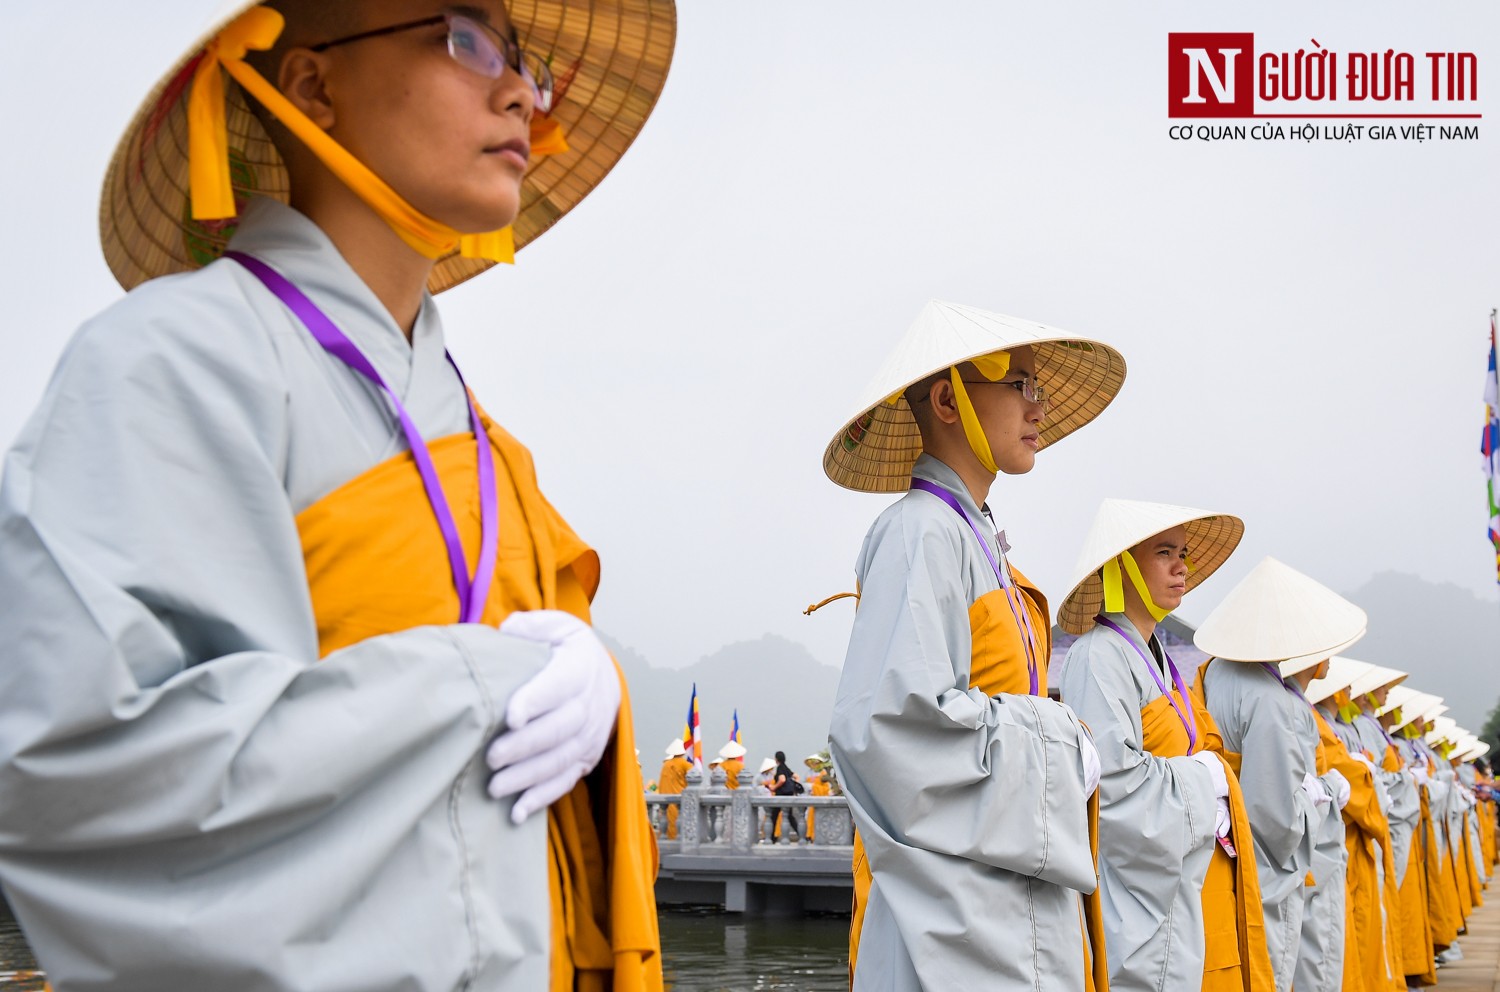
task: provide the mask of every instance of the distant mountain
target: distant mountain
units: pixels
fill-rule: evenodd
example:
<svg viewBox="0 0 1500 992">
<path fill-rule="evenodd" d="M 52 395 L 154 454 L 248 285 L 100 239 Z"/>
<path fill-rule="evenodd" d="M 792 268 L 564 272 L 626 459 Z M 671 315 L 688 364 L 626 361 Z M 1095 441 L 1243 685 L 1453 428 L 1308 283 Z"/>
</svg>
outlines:
<svg viewBox="0 0 1500 992">
<path fill-rule="evenodd" d="M 697 683 L 705 761 L 728 740 L 734 709 L 738 709 L 747 765 L 757 769 L 761 759 L 783 749 L 795 771 L 803 772 L 802 757 L 826 747 L 828 724 L 840 674 L 838 669 L 818 662 L 803 645 L 775 635 L 729 645 L 680 670 L 654 667 L 640 654 L 602 634 L 624 671 L 629 682 L 637 742 L 646 779 L 656 778 L 666 744 L 683 730 L 693 683 Z"/>
<path fill-rule="evenodd" d="M 1479 598 L 1464 588 L 1450 584 L 1432 583 L 1406 573 L 1382 572 L 1347 597 L 1369 613 L 1369 634 L 1349 651 L 1352 657 L 1413 673 L 1405 684 L 1443 697 L 1457 723 L 1477 735 L 1500 695 L 1500 603 Z"/>
</svg>

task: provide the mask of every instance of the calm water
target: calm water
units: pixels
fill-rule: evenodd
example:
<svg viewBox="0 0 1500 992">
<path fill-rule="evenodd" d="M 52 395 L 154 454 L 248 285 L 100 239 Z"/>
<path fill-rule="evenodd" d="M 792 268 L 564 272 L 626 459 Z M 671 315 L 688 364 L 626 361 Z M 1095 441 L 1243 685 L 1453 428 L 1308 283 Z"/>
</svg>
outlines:
<svg viewBox="0 0 1500 992">
<path fill-rule="evenodd" d="M 785 990 L 789 992 L 844 992 L 847 988 L 847 952 L 848 917 L 815 917 L 784 919 L 747 919 L 714 911 L 673 910 L 660 913 L 666 987 L 673 992 L 757 992 L 761 990 Z M 0 989 L 4 992 L 40 992 L 43 982 L 16 926 L 7 919 L 0 922 Z"/>
</svg>

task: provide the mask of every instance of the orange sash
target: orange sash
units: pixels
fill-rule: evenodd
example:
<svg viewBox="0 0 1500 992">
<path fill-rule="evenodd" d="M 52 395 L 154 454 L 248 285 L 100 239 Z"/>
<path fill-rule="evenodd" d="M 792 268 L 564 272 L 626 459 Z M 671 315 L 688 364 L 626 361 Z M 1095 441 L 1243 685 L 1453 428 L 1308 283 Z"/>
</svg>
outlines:
<svg viewBox="0 0 1500 992">
<path fill-rule="evenodd" d="M 596 771 L 550 808 L 548 825 L 552 928 L 552 990 L 633 992 L 662 989 L 655 893 L 656 849 L 642 801 L 644 788 L 635 758 L 630 702 L 621 676 L 622 702 L 614 735 Z M 426 625 L 452 624 L 460 613 L 442 535 L 431 512 L 411 455 L 403 452 L 350 481 L 303 511 L 297 518 L 322 655 L 374 636 Z M 482 622 L 496 626 L 513 610 L 563 609 L 587 621 L 599 574 L 598 556 L 580 540 L 538 490 L 530 452 L 486 416 L 482 419 L 496 457 L 500 534 L 495 576 Z M 465 433 L 435 440 L 427 445 L 448 497 L 471 569 L 478 556 L 480 521 L 473 436 Z"/>
<path fill-rule="evenodd" d="M 1187 699 L 1178 702 L 1192 706 L 1198 733 L 1197 751 L 1213 752 L 1224 765 L 1230 792 L 1231 831 L 1229 837 L 1240 855 L 1232 860 L 1216 842 L 1204 883 L 1203 898 L 1206 946 L 1204 992 L 1273 992 L 1276 986 L 1264 930 L 1264 913 L 1246 805 L 1237 777 L 1242 756 L 1224 749 L 1222 737 L 1206 705 L 1202 681 L 1207 662 L 1199 671 Z M 1152 753 L 1170 756 L 1189 754 L 1187 733 L 1164 695 L 1147 706 L 1172 714 L 1172 720 L 1153 719 L 1148 726 L 1145 709 L 1142 713 L 1144 746 Z"/>
</svg>

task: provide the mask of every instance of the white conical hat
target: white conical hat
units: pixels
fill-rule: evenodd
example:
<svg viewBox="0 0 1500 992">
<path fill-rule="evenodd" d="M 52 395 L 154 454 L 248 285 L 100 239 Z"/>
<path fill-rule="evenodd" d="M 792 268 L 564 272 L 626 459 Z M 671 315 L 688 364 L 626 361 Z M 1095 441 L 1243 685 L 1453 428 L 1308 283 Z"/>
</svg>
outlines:
<svg viewBox="0 0 1500 992">
<path fill-rule="evenodd" d="M 542 234 L 597 186 L 629 148 L 654 107 L 665 83 L 677 35 L 674 0 L 530 0 L 506 4 L 521 47 L 547 62 L 556 80 L 555 106 L 547 117 L 561 126 L 570 150 L 538 160 L 526 171 L 513 234 L 517 250 Z M 221 254 L 234 224 L 192 221 L 189 209 L 188 105 L 192 72 L 208 43 L 235 18 L 258 5 L 258 0 L 228 0 L 218 5 L 205 30 L 166 71 L 143 102 L 118 143 L 105 178 L 99 212 L 103 257 L 126 290 L 159 275 L 196 269 Z M 289 195 L 286 167 L 238 83 L 227 81 L 225 94 L 232 181 L 238 197 L 267 196 L 286 201 Z M 478 274 L 494 263 L 451 254 L 438 261 L 428 287 L 435 294 Z M 153 25 L 153 31 L 171 31 L 186 42 L 190 35 L 178 25 Z"/>
<path fill-rule="evenodd" d="M 1276 662 L 1307 659 L 1298 671 L 1347 649 L 1363 635 L 1368 620 L 1364 611 L 1315 580 L 1268 556 L 1231 590 L 1197 630 L 1193 641 L 1200 650 L 1220 659 L 1248 662 Z"/>
<path fill-rule="evenodd" d="M 1377 690 L 1383 686 L 1394 684 L 1405 680 L 1410 674 L 1391 668 L 1371 665 L 1371 669 L 1353 682 L 1350 687 L 1350 697 L 1357 697 Z"/>
<path fill-rule="evenodd" d="M 746 750 L 742 745 L 735 741 L 729 741 L 718 751 L 718 757 L 727 760 L 742 758 L 746 754 Z"/>
<path fill-rule="evenodd" d="M 1401 704 L 1401 719 L 1394 724 L 1391 730 L 1398 730 L 1415 721 L 1421 721 L 1425 719 L 1425 714 L 1430 711 L 1437 711 L 1442 709 L 1442 698 L 1434 695 L 1417 692 L 1414 698 Z M 1398 687 L 1399 691 L 1405 687 Z"/>
<path fill-rule="evenodd" d="M 1107 498 L 1102 502 L 1074 569 L 1072 589 L 1058 610 L 1058 623 L 1068 633 L 1081 634 L 1092 628 L 1095 617 L 1103 607 L 1103 584 L 1099 571 L 1108 561 L 1153 536 L 1176 526 L 1186 525 L 1188 553 L 1193 565 L 1187 577 L 1187 590 L 1191 591 L 1218 568 L 1230 556 L 1243 535 L 1244 526 L 1239 517 L 1176 505 Z"/>
<path fill-rule="evenodd" d="M 1321 650 L 1283 660 L 1278 663 L 1283 678 L 1302 672 L 1336 656 L 1352 647 L 1365 636 L 1366 630 L 1361 631 L 1337 645 L 1331 650 Z"/>
<path fill-rule="evenodd" d="M 1491 750 L 1491 746 L 1488 742 L 1478 739 L 1463 760 L 1468 761 L 1472 761 L 1485 756 Z"/>
<path fill-rule="evenodd" d="M 1415 700 L 1425 695 L 1415 690 L 1402 685 L 1392 686 L 1384 704 L 1377 709 L 1376 716 L 1382 716 L 1397 708 L 1402 708 L 1404 714 L 1407 706 Z"/>
<path fill-rule="evenodd" d="M 668 758 L 685 755 L 686 751 L 682 739 L 676 738 L 671 741 L 665 750 L 665 756 Z"/>
<path fill-rule="evenodd" d="M 769 757 L 764 758 L 759 770 L 761 774 L 772 770 L 778 766 L 774 759 Z"/>
<path fill-rule="evenodd" d="M 1046 447 L 1092 420 L 1111 402 L 1123 383 L 1126 363 L 1117 351 L 1106 344 L 1073 337 L 1061 330 L 1026 320 L 935 300 L 925 306 L 879 372 L 861 394 L 854 413 L 826 447 L 823 462 L 826 475 L 837 484 L 858 491 L 884 493 L 907 492 L 913 465 L 921 452 L 921 437 L 908 403 L 899 393 L 930 375 L 969 360 L 1029 344 L 1036 352 L 1038 385 L 1048 393 L 1048 408 L 1040 434 L 1040 447 Z"/>
<path fill-rule="evenodd" d="M 1351 683 L 1365 672 L 1374 667 L 1368 663 L 1337 654 L 1330 659 L 1330 667 L 1328 675 L 1323 678 L 1313 680 L 1304 692 L 1310 702 L 1317 703 L 1326 699 L 1338 692 L 1348 688 Z"/>
</svg>

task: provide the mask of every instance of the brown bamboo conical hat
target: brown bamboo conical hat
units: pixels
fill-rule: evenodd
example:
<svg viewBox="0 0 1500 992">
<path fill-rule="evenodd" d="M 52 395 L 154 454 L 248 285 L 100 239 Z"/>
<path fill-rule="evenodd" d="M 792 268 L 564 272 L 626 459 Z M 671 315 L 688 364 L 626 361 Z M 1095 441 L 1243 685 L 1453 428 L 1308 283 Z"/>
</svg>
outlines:
<svg viewBox="0 0 1500 992">
<path fill-rule="evenodd" d="M 508 0 L 507 6 L 522 47 L 549 62 L 557 82 L 557 100 L 550 116 L 561 125 L 570 150 L 534 160 L 523 181 L 520 210 L 512 229 L 517 250 L 542 234 L 598 185 L 636 138 L 665 84 L 676 38 L 675 0 Z M 100 207 L 101 240 L 106 262 L 126 290 L 157 276 L 196 269 L 220 256 L 234 230 L 234 222 L 202 222 L 192 219 L 189 204 L 187 107 L 194 66 L 205 45 L 235 18 L 258 4 L 238 0 L 222 5 L 205 32 L 158 81 L 135 114 L 116 147 L 105 178 Z M 236 83 L 225 81 L 231 176 L 237 200 L 259 195 L 288 200 L 288 178 L 280 156 Z M 427 285 L 434 294 L 463 282 L 495 264 L 487 260 L 461 257 L 455 252 L 437 261 Z"/>
</svg>

